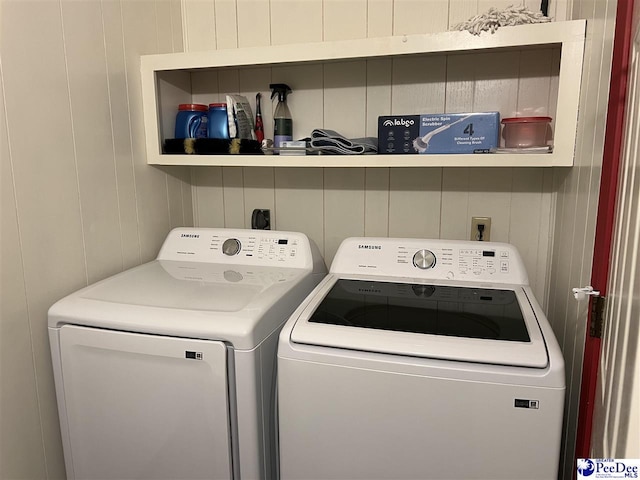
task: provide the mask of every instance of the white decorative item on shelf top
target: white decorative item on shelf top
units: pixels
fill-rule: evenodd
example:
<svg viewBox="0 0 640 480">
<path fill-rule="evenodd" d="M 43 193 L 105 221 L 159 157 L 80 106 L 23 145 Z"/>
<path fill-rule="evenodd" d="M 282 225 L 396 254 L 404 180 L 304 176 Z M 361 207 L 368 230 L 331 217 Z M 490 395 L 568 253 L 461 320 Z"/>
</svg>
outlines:
<svg viewBox="0 0 640 480">
<path fill-rule="evenodd" d="M 474 35 L 478 35 L 483 31 L 491 31 L 492 35 L 501 26 L 512 26 L 536 23 L 546 23 L 551 21 L 551 18 L 544 15 L 540 12 L 534 12 L 523 6 L 510 6 L 502 10 L 492 7 L 485 13 L 472 17 L 472 18 L 453 27 L 452 30 L 466 30 Z"/>
</svg>

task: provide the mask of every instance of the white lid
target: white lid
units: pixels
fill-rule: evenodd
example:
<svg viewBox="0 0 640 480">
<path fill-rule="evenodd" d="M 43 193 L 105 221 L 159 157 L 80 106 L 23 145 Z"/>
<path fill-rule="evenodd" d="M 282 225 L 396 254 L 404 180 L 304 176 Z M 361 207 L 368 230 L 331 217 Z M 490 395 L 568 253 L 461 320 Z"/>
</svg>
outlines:
<svg viewBox="0 0 640 480">
<path fill-rule="evenodd" d="M 240 349 L 252 349 L 286 320 L 291 313 L 320 280 L 326 271 L 318 250 L 305 235 L 291 232 L 181 228 L 170 232 L 156 260 L 121 273 L 78 291 L 57 302 L 49 311 L 49 326 L 54 328 L 69 324 L 136 332 L 227 341 Z M 238 241 L 239 249 L 232 256 L 223 251 L 224 241 L 230 238 Z"/>
</svg>

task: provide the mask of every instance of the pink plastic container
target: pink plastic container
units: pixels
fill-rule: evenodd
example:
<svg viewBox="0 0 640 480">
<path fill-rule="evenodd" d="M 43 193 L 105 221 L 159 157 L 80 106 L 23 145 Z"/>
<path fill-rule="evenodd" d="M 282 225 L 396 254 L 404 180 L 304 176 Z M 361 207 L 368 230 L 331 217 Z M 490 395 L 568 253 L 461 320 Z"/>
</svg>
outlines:
<svg viewBox="0 0 640 480">
<path fill-rule="evenodd" d="M 513 117 L 502 119 L 501 123 L 504 125 L 503 130 L 503 136 L 505 140 L 505 148 L 521 148 L 542 147 L 547 146 L 547 132 L 550 131 L 550 123 L 552 119 L 549 117 Z"/>
</svg>

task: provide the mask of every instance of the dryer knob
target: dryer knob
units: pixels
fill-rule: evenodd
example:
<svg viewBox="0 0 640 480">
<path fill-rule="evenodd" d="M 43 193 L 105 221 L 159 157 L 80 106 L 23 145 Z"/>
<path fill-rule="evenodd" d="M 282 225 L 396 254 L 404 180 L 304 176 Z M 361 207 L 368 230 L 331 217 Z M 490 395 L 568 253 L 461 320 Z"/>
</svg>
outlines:
<svg viewBox="0 0 640 480">
<path fill-rule="evenodd" d="M 429 269 L 434 267 L 436 263 L 436 258 L 433 252 L 429 250 L 423 249 L 416 252 L 413 257 L 413 264 L 417 267 L 421 269 Z"/>
<path fill-rule="evenodd" d="M 235 255 L 240 252 L 241 245 L 240 240 L 233 238 L 225 240 L 222 246 L 222 250 L 225 255 L 231 256 Z"/>
</svg>

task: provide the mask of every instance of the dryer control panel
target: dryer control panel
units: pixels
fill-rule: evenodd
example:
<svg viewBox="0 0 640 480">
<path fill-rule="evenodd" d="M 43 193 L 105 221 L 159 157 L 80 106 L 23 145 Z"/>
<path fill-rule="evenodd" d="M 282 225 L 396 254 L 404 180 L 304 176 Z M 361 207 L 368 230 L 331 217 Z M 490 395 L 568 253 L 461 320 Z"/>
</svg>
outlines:
<svg viewBox="0 0 640 480">
<path fill-rule="evenodd" d="M 492 242 L 434 240 L 356 237 L 346 239 L 339 248 L 331 267 L 331 273 L 408 277 L 436 280 L 488 281 L 493 283 L 528 284 L 528 278 L 521 258 L 516 248 L 511 244 Z"/>
<path fill-rule="evenodd" d="M 312 253 L 312 245 L 308 238 L 303 234 L 295 232 L 285 232 L 261 230 L 231 229 L 199 228 L 178 228 L 171 231 L 164 243 L 157 258 L 159 260 L 169 260 L 224 264 L 273 266 L 295 268 L 307 268 L 311 266 L 315 259 Z"/>
</svg>

